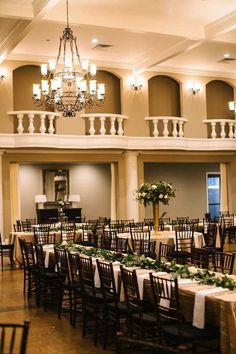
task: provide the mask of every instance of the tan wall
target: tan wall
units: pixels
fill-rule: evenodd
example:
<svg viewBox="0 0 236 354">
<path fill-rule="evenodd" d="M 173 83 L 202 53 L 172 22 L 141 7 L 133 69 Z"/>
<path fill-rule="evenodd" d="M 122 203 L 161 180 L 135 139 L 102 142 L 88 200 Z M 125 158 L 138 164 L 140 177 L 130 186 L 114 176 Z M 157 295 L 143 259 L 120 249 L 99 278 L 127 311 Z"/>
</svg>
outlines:
<svg viewBox="0 0 236 354">
<path fill-rule="evenodd" d="M 214 80 L 223 80 L 233 85 L 236 85 L 236 80 L 228 78 L 208 77 L 192 75 L 172 73 L 168 72 L 144 72 L 140 75 L 143 80 L 143 87 L 137 91 L 132 90 L 129 85 L 128 80 L 133 74 L 131 70 L 127 70 L 114 68 L 99 68 L 102 70 L 108 71 L 120 78 L 121 106 L 121 113 L 126 115 L 130 118 L 126 123 L 125 129 L 126 135 L 135 136 L 149 136 L 149 125 L 143 118 L 149 115 L 148 92 L 148 80 L 152 77 L 158 75 L 167 75 L 178 81 L 180 85 L 180 100 L 181 116 L 188 119 L 188 123 L 184 127 L 186 137 L 207 137 L 207 130 L 206 125 L 201 122 L 207 117 L 206 104 L 206 98 L 205 87 L 208 82 Z M 6 112 L 13 109 L 13 90 L 12 71 L 18 67 L 25 65 L 38 65 L 38 63 L 7 61 L 2 64 L 8 71 L 7 79 L 1 84 L 0 91 L 0 133 L 8 133 L 13 132 L 13 118 L 8 116 Z M 68 118 L 61 118 L 57 119 L 57 133 L 62 134 L 84 134 L 85 130 L 85 125 L 84 120 L 80 119 L 78 114 L 76 119 L 70 119 L 70 124 L 68 124 Z M 199 83 L 201 90 L 194 96 L 188 88 L 188 83 L 192 81 Z"/>
</svg>

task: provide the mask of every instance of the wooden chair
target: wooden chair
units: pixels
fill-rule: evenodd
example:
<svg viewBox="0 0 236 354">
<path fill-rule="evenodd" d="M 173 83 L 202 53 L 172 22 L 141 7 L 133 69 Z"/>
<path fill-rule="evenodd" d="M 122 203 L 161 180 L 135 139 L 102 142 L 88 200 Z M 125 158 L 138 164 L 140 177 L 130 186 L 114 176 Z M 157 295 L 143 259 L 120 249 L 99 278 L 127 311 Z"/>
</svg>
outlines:
<svg viewBox="0 0 236 354">
<path fill-rule="evenodd" d="M 56 247 L 54 247 L 54 251 L 56 264 L 56 269 L 59 276 L 59 280 L 58 284 L 59 288 L 58 314 L 58 318 L 60 318 L 63 305 L 63 302 L 66 303 L 70 302 L 69 303 L 70 321 L 71 325 L 73 322 L 73 317 L 72 296 L 71 290 L 70 275 L 70 271 L 68 257 L 68 253 L 67 251 L 63 249 L 63 250 Z"/>
<path fill-rule="evenodd" d="M 2 237 L 0 232 L 0 254 L 1 260 L 2 272 L 4 269 L 4 257 L 5 257 L 9 258 L 10 262 L 11 269 L 13 269 L 15 267 L 14 258 L 14 241 L 13 239 L 9 239 L 9 243 L 6 243 L 2 242 Z"/>
<path fill-rule="evenodd" d="M 37 244 L 44 244 L 55 243 L 55 236 L 50 239 L 49 238 L 50 225 L 41 225 L 34 228 L 34 242 Z M 51 240 L 52 242 L 50 242 Z"/>
<path fill-rule="evenodd" d="M 44 307 L 44 311 L 46 311 L 49 303 L 50 304 L 58 303 L 59 295 L 58 289 L 59 289 L 58 285 L 60 281 L 59 274 L 54 270 L 45 267 L 45 258 L 42 244 L 35 244 L 36 264 L 36 270 L 37 268 L 36 277 L 36 302 L 39 307 L 42 301 Z"/>
<path fill-rule="evenodd" d="M 137 335 L 142 339 L 147 338 L 145 337 L 151 338 L 156 337 L 156 327 L 157 323 L 155 314 L 152 309 L 146 309 L 143 301 L 141 300 L 139 290 L 137 278 L 136 270 L 130 270 L 120 265 L 121 273 L 121 277 L 124 289 L 125 297 L 126 302 L 128 311 L 128 332 L 130 337 Z"/>
<path fill-rule="evenodd" d="M 150 241 L 150 231 L 132 231 L 131 234 L 131 240 L 132 248 L 132 252 L 140 254 L 141 244 L 141 240 Z"/>
<path fill-rule="evenodd" d="M 236 244 L 236 226 L 232 226 L 226 229 L 228 230 L 225 230 L 225 238 L 227 243 L 232 244 Z"/>
<path fill-rule="evenodd" d="M 211 254 L 208 249 L 202 248 L 197 248 L 193 247 L 191 253 L 191 264 L 193 264 L 197 266 L 199 268 L 208 269 L 211 261 Z"/>
<path fill-rule="evenodd" d="M 25 320 L 23 324 L 9 323 L 0 323 L 0 353 L 3 354 L 25 354 L 26 352 L 29 329 L 30 322 Z"/>
<path fill-rule="evenodd" d="M 194 231 L 195 230 L 192 229 L 188 230 L 175 230 L 175 252 L 171 255 L 176 259 L 178 263 L 183 264 L 187 262 L 190 258 L 192 249 L 194 244 Z"/>
<path fill-rule="evenodd" d="M 232 253 L 220 252 L 217 251 L 213 253 L 213 258 L 212 262 L 213 270 L 217 272 L 220 272 L 224 274 L 232 274 L 234 265 L 235 256 L 236 255 Z"/>
<path fill-rule="evenodd" d="M 149 228 L 149 230 L 153 230 L 154 226 L 154 222 L 153 218 L 144 218 L 144 226 L 148 226 Z"/>
<path fill-rule="evenodd" d="M 95 269 L 92 263 L 92 258 L 79 255 L 79 272 L 81 289 L 82 301 L 82 314 L 83 318 L 82 320 L 83 324 L 82 334 L 84 338 L 86 337 L 89 318 L 90 316 L 93 324 L 94 334 L 94 345 L 97 346 L 100 326 L 104 330 L 104 303 L 103 296 L 101 290 L 95 287 L 94 276 Z"/>
<path fill-rule="evenodd" d="M 207 347 L 207 342 L 216 338 L 219 338 L 220 334 L 218 329 L 216 328 L 207 327 L 203 329 L 199 329 L 193 326 L 191 322 L 186 322 L 180 309 L 178 282 L 177 278 L 158 277 L 150 273 L 150 278 L 153 302 L 155 306 L 159 330 L 164 340 L 165 338 L 170 343 L 172 343 L 183 350 L 187 350 L 190 344 L 192 347 L 192 353 L 196 353 L 196 349 L 200 346 Z M 212 352 L 212 348 L 208 352 Z"/>
<path fill-rule="evenodd" d="M 171 261 L 173 258 L 173 254 L 175 250 L 175 245 L 173 244 L 165 244 L 161 242 L 159 244 L 158 260 L 161 261 Z"/>
<path fill-rule="evenodd" d="M 36 284 L 37 276 L 36 271 L 37 271 L 35 263 L 35 256 L 34 247 L 32 242 L 27 242 L 23 239 L 19 238 L 20 247 L 22 256 L 22 259 L 24 271 L 24 279 L 23 292 L 25 296 L 27 292 L 27 297 L 28 301 L 31 297 L 33 291 L 36 291 Z"/>
<path fill-rule="evenodd" d="M 112 242 L 112 236 L 111 238 L 110 233 L 108 230 L 107 234 L 105 231 L 101 238 L 101 248 L 104 249 L 111 250 Z"/>
<path fill-rule="evenodd" d="M 74 243 L 75 243 L 76 234 L 76 230 L 75 225 L 74 223 L 62 223 L 61 228 L 61 240 L 62 242 L 65 241 L 69 242 L 70 241 Z"/>
<path fill-rule="evenodd" d="M 82 307 L 81 302 L 81 288 L 79 274 L 79 265 L 78 254 L 69 252 L 68 254 L 69 268 L 69 273 L 70 289 L 71 303 L 72 319 L 71 323 L 74 328 L 76 324 L 76 316 L 78 311 L 82 312 L 81 311 Z"/>
<path fill-rule="evenodd" d="M 116 237 L 116 242 L 115 251 L 119 253 L 127 253 L 128 251 L 128 238 L 126 238 Z"/>
<path fill-rule="evenodd" d="M 103 344 L 104 350 L 107 345 L 107 338 L 109 337 L 109 333 L 110 323 L 112 324 L 113 332 L 115 334 L 117 330 L 119 331 L 127 322 L 127 306 L 125 302 L 119 302 L 119 292 L 117 291 L 115 281 L 112 263 L 102 262 L 97 259 L 97 266 L 99 274 L 101 286 L 104 302 L 104 319 L 105 319 L 104 323 L 105 327 L 104 332 L 105 334 Z"/>
</svg>

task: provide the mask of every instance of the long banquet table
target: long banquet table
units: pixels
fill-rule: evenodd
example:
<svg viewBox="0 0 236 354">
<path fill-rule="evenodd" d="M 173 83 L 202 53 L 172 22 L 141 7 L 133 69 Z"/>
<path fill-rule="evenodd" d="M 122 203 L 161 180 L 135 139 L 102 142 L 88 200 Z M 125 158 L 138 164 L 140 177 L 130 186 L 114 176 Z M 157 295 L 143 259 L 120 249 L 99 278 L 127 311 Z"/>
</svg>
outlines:
<svg viewBox="0 0 236 354">
<path fill-rule="evenodd" d="M 207 324 L 214 325 L 220 328 L 221 338 L 221 354 L 236 354 L 236 290 L 233 291 L 225 289 L 221 289 L 214 287 L 221 292 L 207 294 L 205 298 L 205 323 Z M 211 286 L 189 281 L 185 282 L 185 279 L 179 279 L 180 298 L 181 308 L 186 319 L 191 321 L 193 318 L 194 300 L 197 293 L 202 290 L 208 290 L 215 288 Z M 136 268 L 140 293 L 142 298 L 148 301 L 151 301 L 151 290 L 149 278 L 149 274 L 152 270 Z M 53 245 L 44 245 L 45 257 L 45 265 L 48 266 L 50 261 L 50 256 L 53 256 Z M 114 262 L 113 265 L 116 283 L 120 285 L 120 281 L 116 280 L 120 277 L 119 272 L 119 262 Z M 99 285 L 97 268 L 95 271 L 95 284 Z M 156 275 L 164 276 L 163 272 L 157 272 Z M 93 257 L 93 262 L 96 268 L 96 257 Z M 231 275 L 232 278 L 236 281 L 236 275 Z M 122 287 L 119 289 L 122 297 Z"/>
</svg>

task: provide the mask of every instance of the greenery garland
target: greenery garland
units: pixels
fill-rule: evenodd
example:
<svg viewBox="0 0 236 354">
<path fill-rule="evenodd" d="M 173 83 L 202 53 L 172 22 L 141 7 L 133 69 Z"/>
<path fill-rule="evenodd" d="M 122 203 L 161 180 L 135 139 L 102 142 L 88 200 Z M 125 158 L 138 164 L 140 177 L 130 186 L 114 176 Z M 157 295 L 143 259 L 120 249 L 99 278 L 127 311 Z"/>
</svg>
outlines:
<svg viewBox="0 0 236 354">
<path fill-rule="evenodd" d="M 225 288 L 232 290 L 236 289 L 236 283 L 232 277 L 228 274 L 222 275 L 218 275 L 210 270 L 197 268 L 193 265 L 187 265 L 189 264 L 182 265 L 178 264 L 174 261 L 170 262 L 162 262 L 143 255 L 139 255 L 131 253 L 125 254 L 118 253 L 109 250 L 92 247 L 86 247 L 78 244 L 74 244 L 70 241 L 68 242 L 64 242 L 61 244 L 56 244 L 56 247 L 70 251 L 79 253 L 91 257 L 98 257 L 106 261 L 111 262 L 119 261 L 119 262 L 127 267 L 137 267 L 150 270 L 156 271 L 164 271 L 171 274 L 173 277 L 188 278 L 196 280 L 201 284 L 210 285 Z"/>
</svg>

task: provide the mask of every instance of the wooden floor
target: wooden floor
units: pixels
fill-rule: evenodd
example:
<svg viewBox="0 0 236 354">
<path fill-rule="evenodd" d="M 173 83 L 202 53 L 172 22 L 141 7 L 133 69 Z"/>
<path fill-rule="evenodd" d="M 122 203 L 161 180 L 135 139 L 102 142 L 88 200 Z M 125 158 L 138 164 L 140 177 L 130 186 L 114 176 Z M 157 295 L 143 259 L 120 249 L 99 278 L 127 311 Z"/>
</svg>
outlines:
<svg viewBox="0 0 236 354">
<path fill-rule="evenodd" d="M 13 322 L 22 323 L 25 319 L 30 320 L 30 327 L 27 350 L 27 354 L 62 354 L 66 353 L 71 354 L 88 354 L 109 354 L 114 353 L 110 350 L 105 351 L 100 347 L 94 347 L 92 339 L 89 338 L 83 339 L 81 335 L 81 328 L 80 323 L 77 323 L 76 327 L 73 329 L 69 323 L 69 314 L 65 312 L 62 315 L 61 319 L 58 319 L 55 309 L 50 309 L 45 313 L 42 308 L 36 308 L 34 297 L 30 303 L 24 300 L 23 293 L 23 271 L 18 269 L 10 271 L 8 264 L 6 262 L 4 270 L 3 272 L 0 268 L 0 322 Z"/>
</svg>

